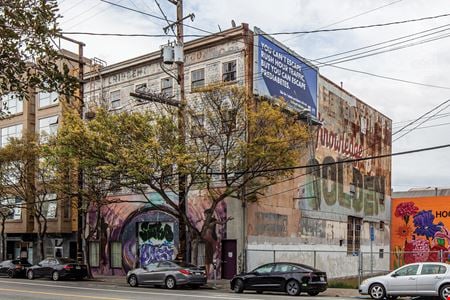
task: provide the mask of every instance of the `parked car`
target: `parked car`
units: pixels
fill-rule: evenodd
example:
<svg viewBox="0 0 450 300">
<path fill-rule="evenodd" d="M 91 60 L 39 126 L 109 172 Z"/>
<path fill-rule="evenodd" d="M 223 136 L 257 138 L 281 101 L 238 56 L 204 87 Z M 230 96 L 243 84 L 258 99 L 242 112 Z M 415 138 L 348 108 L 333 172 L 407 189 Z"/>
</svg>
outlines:
<svg viewBox="0 0 450 300">
<path fill-rule="evenodd" d="M 27 260 L 28 259 L 16 259 L 14 260 L 7 260 L 0 263 L 0 275 L 7 276 L 11 278 L 18 277 L 25 277 L 25 272 L 26 268 L 32 266 Z"/>
<path fill-rule="evenodd" d="M 178 261 L 158 261 L 160 262 L 151 263 L 144 267 L 135 269 L 128 272 L 126 279 L 129 285 L 136 288 L 139 285 L 144 285 L 163 286 L 169 289 L 173 289 L 179 286 L 189 286 L 193 288 L 197 288 L 207 283 L 207 279 L 205 270 L 189 263 Z"/>
<path fill-rule="evenodd" d="M 447 300 L 450 295 L 450 265 L 444 263 L 428 262 L 422 263 L 414 263 L 403 266 L 386 275 L 370 278 L 363 281 L 359 287 L 359 293 L 365 295 L 369 295 L 375 300 L 389 298 L 394 299 L 398 296 L 438 296 L 443 300 Z"/>
<path fill-rule="evenodd" d="M 76 261 L 72 259 L 66 258 L 49 258 L 42 261 L 36 265 L 29 267 L 26 271 L 26 275 L 28 279 L 33 279 L 39 277 L 49 277 L 55 281 L 56 281 L 62 278 L 74 278 L 80 280 L 87 276 L 87 268 L 85 265 L 81 265 Z"/>
<path fill-rule="evenodd" d="M 258 293 L 265 291 L 283 291 L 292 296 L 296 296 L 303 292 L 311 296 L 315 296 L 327 289 L 327 277 L 326 273 L 309 266 L 303 264 L 291 263 L 284 263 L 280 262 L 267 264 L 260 266 L 250 272 L 237 275 L 230 282 L 231 289 L 236 293 L 241 293 L 245 290 L 254 290 Z"/>
</svg>

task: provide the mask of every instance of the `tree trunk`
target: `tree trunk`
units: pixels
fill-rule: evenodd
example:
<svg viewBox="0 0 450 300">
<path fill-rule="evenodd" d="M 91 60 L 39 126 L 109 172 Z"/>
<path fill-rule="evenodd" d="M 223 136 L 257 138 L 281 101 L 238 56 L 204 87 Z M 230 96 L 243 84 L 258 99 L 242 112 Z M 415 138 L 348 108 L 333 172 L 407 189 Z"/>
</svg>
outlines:
<svg viewBox="0 0 450 300">
<path fill-rule="evenodd" d="M 195 265 L 199 264 L 198 263 L 198 253 L 199 239 L 197 238 L 193 238 L 191 242 L 191 255 L 192 263 Z"/>
<path fill-rule="evenodd" d="M 93 279 L 94 277 L 91 269 L 90 260 L 90 252 L 89 245 L 88 245 L 86 240 L 83 234 L 83 245 L 84 243 L 83 252 L 85 253 L 83 253 L 86 266 L 87 266 L 88 277 L 89 279 Z"/>
</svg>

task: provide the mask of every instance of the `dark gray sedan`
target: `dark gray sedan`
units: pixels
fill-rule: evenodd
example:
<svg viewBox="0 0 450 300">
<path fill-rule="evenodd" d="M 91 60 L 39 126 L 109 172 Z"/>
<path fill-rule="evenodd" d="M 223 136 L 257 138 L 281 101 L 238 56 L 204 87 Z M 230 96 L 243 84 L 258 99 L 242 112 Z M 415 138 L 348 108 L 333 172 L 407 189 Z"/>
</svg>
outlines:
<svg viewBox="0 0 450 300">
<path fill-rule="evenodd" d="M 204 270 L 192 264 L 176 261 L 161 261 L 159 262 L 152 263 L 142 268 L 139 268 L 129 271 L 127 275 L 127 281 L 131 287 L 136 287 L 139 285 L 144 285 L 163 286 L 169 289 L 173 289 L 179 286 L 189 286 L 193 288 L 197 288 L 207 283 L 207 278 Z"/>
</svg>

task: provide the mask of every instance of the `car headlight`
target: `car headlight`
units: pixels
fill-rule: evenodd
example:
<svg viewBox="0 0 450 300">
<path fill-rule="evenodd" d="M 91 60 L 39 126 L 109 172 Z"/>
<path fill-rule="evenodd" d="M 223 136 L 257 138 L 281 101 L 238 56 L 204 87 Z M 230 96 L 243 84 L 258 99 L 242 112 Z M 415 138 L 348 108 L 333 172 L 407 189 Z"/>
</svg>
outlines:
<svg viewBox="0 0 450 300">
<path fill-rule="evenodd" d="M 363 280 L 361 284 L 361 285 L 365 285 L 370 281 L 368 279 L 364 280 Z"/>
</svg>

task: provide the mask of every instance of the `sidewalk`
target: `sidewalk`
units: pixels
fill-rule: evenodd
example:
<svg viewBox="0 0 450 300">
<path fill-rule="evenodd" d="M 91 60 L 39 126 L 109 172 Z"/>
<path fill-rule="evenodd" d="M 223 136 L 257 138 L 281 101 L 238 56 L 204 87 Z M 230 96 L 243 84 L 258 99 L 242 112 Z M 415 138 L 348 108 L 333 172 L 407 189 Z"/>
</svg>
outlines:
<svg viewBox="0 0 450 300">
<path fill-rule="evenodd" d="M 358 290 L 354 289 L 329 288 L 324 292 L 319 295 L 325 296 L 332 297 L 352 297 L 359 296 Z M 128 286 L 125 276 L 108 276 L 98 275 L 90 281 L 95 282 L 120 286 Z M 229 280 L 209 280 L 207 286 L 204 287 L 204 289 L 212 289 L 220 291 L 225 292 L 231 291 L 230 288 Z"/>
</svg>

